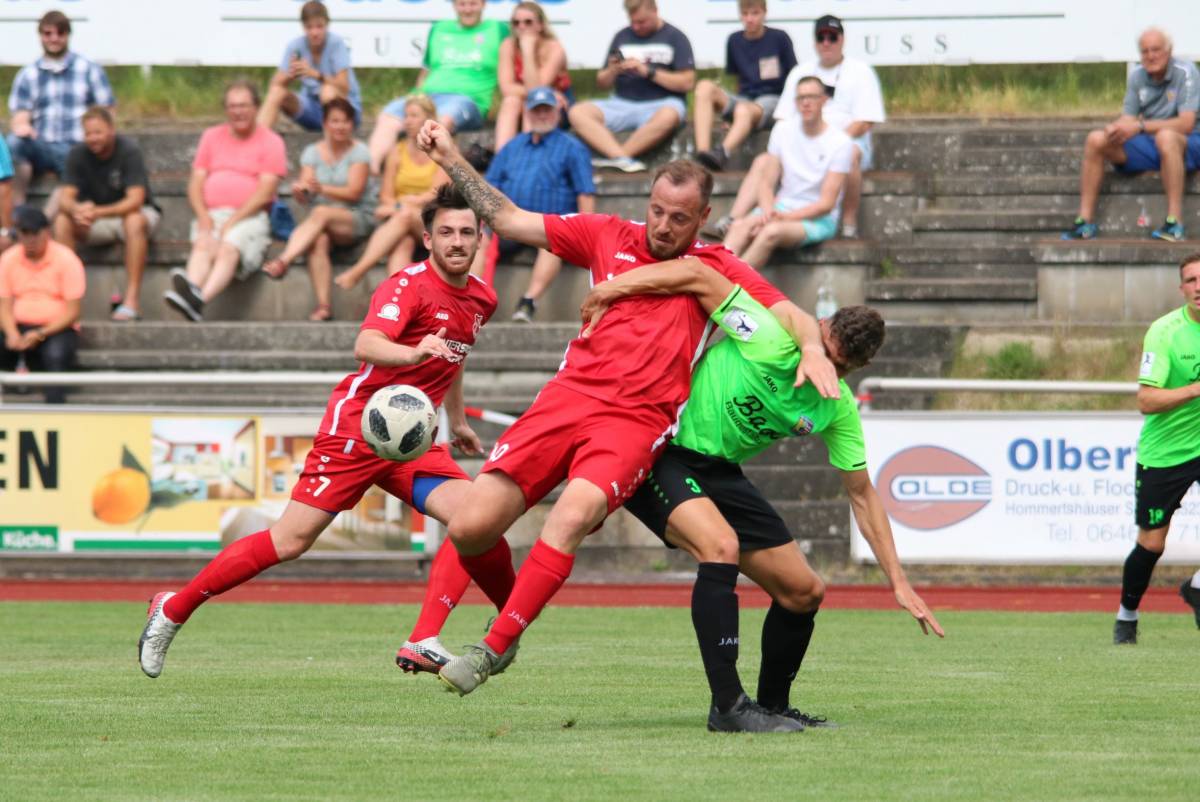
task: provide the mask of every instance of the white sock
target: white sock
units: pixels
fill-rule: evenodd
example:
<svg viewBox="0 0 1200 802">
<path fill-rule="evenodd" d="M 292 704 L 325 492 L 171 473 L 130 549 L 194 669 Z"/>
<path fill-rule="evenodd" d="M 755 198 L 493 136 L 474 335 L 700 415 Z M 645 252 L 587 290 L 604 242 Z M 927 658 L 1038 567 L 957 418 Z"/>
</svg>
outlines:
<svg viewBox="0 0 1200 802">
<path fill-rule="evenodd" d="M 1138 621 L 1138 610 L 1128 610 L 1122 605 L 1120 605 L 1117 615 L 1117 621 Z"/>
<path fill-rule="evenodd" d="M 1198 589 L 1200 589 L 1200 570 L 1198 570 L 1193 576 L 1191 580 L 1191 587 Z"/>
</svg>

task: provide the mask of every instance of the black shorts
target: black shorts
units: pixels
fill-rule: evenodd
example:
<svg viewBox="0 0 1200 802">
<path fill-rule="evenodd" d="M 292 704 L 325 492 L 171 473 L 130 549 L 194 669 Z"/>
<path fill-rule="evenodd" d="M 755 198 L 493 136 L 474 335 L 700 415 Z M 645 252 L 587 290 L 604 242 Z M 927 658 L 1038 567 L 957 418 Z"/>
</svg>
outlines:
<svg viewBox="0 0 1200 802">
<path fill-rule="evenodd" d="M 624 506 L 656 535 L 664 539 L 668 517 L 676 507 L 689 500 L 704 497 L 709 498 L 736 533 L 741 551 L 754 551 L 793 543 L 794 539 L 780 516 L 744 474 L 738 464 L 668 444 L 644 482 Z"/>
<path fill-rule="evenodd" d="M 1200 457 L 1175 466 L 1159 467 L 1149 467 L 1138 464 L 1135 471 L 1136 523 L 1140 529 L 1157 529 L 1168 526 L 1175 512 L 1180 506 L 1183 498 L 1194 482 L 1200 481 Z"/>
</svg>

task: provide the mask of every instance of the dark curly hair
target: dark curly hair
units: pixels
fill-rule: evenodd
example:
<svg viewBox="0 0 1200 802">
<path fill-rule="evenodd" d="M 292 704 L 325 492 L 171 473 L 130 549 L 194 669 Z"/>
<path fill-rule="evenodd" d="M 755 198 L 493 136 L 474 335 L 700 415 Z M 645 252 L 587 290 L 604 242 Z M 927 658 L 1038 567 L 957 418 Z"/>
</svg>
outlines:
<svg viewBox="0 0 1200 802">
<path fill-rule="evenodd" d="M 847 370 L 853 370 L 864 366 L 869 363 L 883 343 L 885 336 L 885 324 L 879 313 L 872 308 L 861 305 L 842 307 L 830 318 L 830 330 L 833 337 L 838 343 L 844 365 Z"/>
<path fill-rule="evenodd" d="M 423 206 L 421 216 L 424 227 L 426 231 L 432 232 L 434 219 L 438 211 L 442 209 L 467 209 L 471 208 L 465 197 L 450 182 L 440 186 L 434 198 Z M 478 213 L 475 213 L 476 224 L 478 227 L 479 219 Z"/>
</svg>

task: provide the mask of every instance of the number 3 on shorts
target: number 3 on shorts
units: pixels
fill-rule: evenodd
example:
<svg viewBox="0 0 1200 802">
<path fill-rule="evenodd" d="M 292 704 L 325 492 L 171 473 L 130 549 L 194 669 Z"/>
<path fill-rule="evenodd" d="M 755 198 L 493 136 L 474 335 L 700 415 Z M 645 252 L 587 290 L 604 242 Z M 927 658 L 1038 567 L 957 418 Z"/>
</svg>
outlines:
<svg viewBox="0 0 1200 802">
<path fill-rule="evenodd" d="M 693 493 L 697 495 L 701 495 L 702 491 L 696 480 L 692 477 L 686 477 L 685 483 Z"/>
</svg>

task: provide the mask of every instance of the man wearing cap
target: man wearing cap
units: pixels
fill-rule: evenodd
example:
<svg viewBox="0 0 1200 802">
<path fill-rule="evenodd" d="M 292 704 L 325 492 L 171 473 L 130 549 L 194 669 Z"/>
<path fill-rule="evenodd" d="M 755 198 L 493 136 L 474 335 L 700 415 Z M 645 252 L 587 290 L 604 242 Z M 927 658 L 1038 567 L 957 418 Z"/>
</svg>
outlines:
<svg viewBox="0 0 1200 802">
<path fill-rule="evenodd" d="M 0 352 L 0 371 L 13 371 L 22 355 L 29 371 L 63 372 L 73 368 L 78 344 L 77 333 L 86 281 L 83 264 L 72 250 L 50 239 L 48 217 L 40 210 L 29 205 L 15 209 L 14 218 L 18 245 L 0 255 L 0 327 L 4 340 Z M 66 396 L 62 387 L 49 387 L 44 395 L 47 403 L 62 403 Z"/>
<path fill-rule="evenodd" d="M 486 174 L 486 180 L 506 195 L 520 208 L 543 214 L 593 213 L 595 206 L 594 199 L 595 189 L 588 149 L 578 138 L 558 128 L 561 118 L 556 96 L 551 86 L 541 86 L 528 93 L 525 104 L 530 120 L 529 128 L 506 144 L 495 156 Z M 563 260 L 546 250 L 538 249 L 529 285 L 518 304 L 512 320 L 530 322 L 535 312 L 535 302 L 557 275 Z M 509 258 L 526 246 L 494 237 L 489 234 L 489 244 L 479 252 L 484 255 L 479 264 L 486 276 L 490 274 L 500 256 Z"/>
<path fill-rule="evenodd" d="M 873 126 L 886 120 L 881 88 L 877 74 L 867 62 L 844 56 L 845 32 L 842 20 L 832 15 L 823 15 L 815 23 L 815 58 L 799 64 L 788 75 L 781 96 L 788 99 L 795 96 L 797 82 L 804 76 L 816 76 L 829 88 L 831 96 L 823 111 L 825 121 L 842 130 L 853 140 L 855 147 L 854 159 L 847 177 L 841 209 L 842 236 L 849 238 L 857 237 L 857 216 L 861 196 L 862 172 L 874 166 L 871 133 Z M 774 114 L 776 121 L 791 119 L 798 113 L 793 103 L 779 103 Z"/>
</svg>

